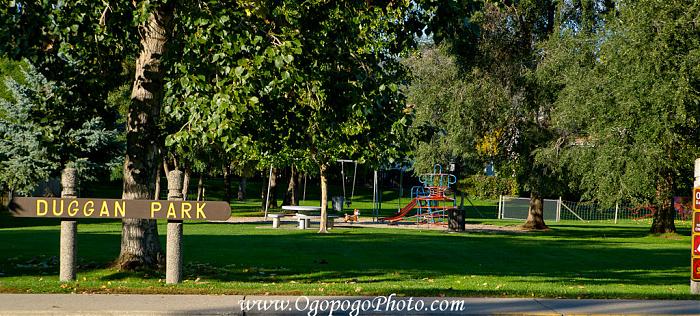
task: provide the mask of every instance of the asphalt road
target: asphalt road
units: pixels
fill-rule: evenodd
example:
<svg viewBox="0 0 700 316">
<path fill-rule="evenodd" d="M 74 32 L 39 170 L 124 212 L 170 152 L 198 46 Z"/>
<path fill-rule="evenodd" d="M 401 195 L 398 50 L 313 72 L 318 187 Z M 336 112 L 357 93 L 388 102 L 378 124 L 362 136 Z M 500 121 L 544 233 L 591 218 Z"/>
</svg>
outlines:
<svg viewBox="0 0 700 316">
<path fill-rule="evenodd" d="M 200 295 L 141 295 L 67 294 L 0 294 L 0 315 L 308 315 L 312 316 L 323 315 L 483 315 L 487 314 L 536 315 L 624 315 L 700 315 L 700 301 L 663 300 L 583 300 L 561 299 L 509 298 L 408 298 L 386 297 L 327 297 Z"/>
</svg>

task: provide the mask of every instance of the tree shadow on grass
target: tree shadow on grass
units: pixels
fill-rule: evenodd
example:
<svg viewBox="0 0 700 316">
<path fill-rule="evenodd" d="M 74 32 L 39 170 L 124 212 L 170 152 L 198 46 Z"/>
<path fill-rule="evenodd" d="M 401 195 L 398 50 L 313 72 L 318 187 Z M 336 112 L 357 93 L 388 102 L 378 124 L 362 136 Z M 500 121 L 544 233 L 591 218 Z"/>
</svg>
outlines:
<svg viewBox="0 0 700 316">
<path fill-rule="evenodd" d="M 294 282 L 303 283 L 326 282 L 353 282 L 358 283 L 405 282 L 402 292 L 425 295 L 439 294 L 456 295 L 502 295 L 497 291 L 435 289 L 420 286 L 422 279 L 446 276 L 488 276 L 509 277 L 510 282 L 547 283 L 571 283 L 584 282 L 589 285 L 623 284 L 630 285 L 675 285 L 687 283 L 687 277 L 675 272 L 687 268 L 689 256 L 685 248 L 656 245 L 653 240 L 631 239 L 639 236 L 639 228 L 617 228 L 604 239 L 599 236 L 596 227 L 574 226 L 570 232 L 567 227 L 537 235 L 497 235 L 486 233 L 453 234 L 391 230 L 381 231 L 374 229 L 337 229 L 333 234 L 321 235 L 309 230 L 256 230 L 254 224 L 230 225 L 186 224 L 183 243 L 186 278 L 200 278 L 223 282 Z M 43 267 L 27 265 L 27 261 L 38 255 L 55 256 L 58 252 L 58 232 L 54 230 L 33 230 L 9 229 L 0 231 L 0 239 L 13 241 L 0 245 L 0 250 L 9 256 L 0 260 L 0 271 L 7 276 L 38 276 L 59 271 L 56 266 Z M 102 269 L 119 254 L 119 233 L 78 232 L 78 256 L 82 262 L 95 264 L 82 266 L 79 273 Z M 162 272 L 115 272 L 102 276 L 102 280 L 120 280 L 128 278 L 158 279 L 163 277 Z M 11 257 L 21 258 L 13 261 Z"/>
</svg>

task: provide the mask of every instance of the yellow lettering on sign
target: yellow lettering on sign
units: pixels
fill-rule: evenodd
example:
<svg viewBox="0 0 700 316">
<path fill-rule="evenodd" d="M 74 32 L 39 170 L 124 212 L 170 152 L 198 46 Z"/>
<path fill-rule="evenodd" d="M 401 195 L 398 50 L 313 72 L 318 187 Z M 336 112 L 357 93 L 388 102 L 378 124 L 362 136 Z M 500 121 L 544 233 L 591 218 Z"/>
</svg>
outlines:
<svg viewBox="0 0 700 316">
<path fill-rule="evenodd" d="M 94 202 L 92 201 L 87 201 L 83 206 L 83 212 L 84 216 L 89 217 L 93 214 L 95 210 L 94 207 Z"/>
<path fill-rule="evenodd" d="M 192 207 L 191 203 L 187 202 L 182 202 L 181 207 L 181 218 L 184 219 L 186 215 L 187 218 L 191 218 L 190 212 L 192 208 Z"/>
<path fill-rule="evenodd" d="M 206 204 L 207 203 L 197 203 L 196 208 L 196 218 L 200 219 L 198 218 L 206 219 L 206 216 L 204 212 L 203 211 Z M 201 214 L 201 218 L 200 216 Z"/>
<path fill-rule="evenodd" d="M 45 200 L 37 200 L 37 207 L 36 205 L 37 212 L 37 216 L 43 216 L 47 215 L 48 211 L 48 202 Z"/>
<path fill-rule="evenodd" d="M 100 217 L 105 216 L 109 217 L 109 210 L 106 201 L 102 201 L 99 215 Z"/>
<path fill-rule="evenodd" d="M 125 217 L 125 203 L 124 201 L 115 201 L 114 208 L 114 216 L 117 217 Z"/>
<path fill-rule="evenodd" d="M 67 212 L 69 216 L 73 217 L 74 216 L 79 212 L 78 201 L 74 201 L 76 200 L 69 202 Z"/>
<path fill-rule="evenodd" d="M 174 205 L 173 203 L 169 203 L 169 205 L 167 213 L 167 218 L 175 218 L 177 217 Z"/>
<path fill-rule="evenodd" d="M 60 212 L 57 212 L 57 205 L 56 200 L 52 200 L 52 212 L 54 216 L 61 216 L 63 212 L 63 207 L 61 207 Z"/>
<path fill-rule="evenodd" d="M 161 202 L 151 202 L 150 205 L 150 217 L 153 218 L 154 218 L 155 212 L 159 212 L 161 210 L 162 206 L 160 203 Z"/>
</svg>

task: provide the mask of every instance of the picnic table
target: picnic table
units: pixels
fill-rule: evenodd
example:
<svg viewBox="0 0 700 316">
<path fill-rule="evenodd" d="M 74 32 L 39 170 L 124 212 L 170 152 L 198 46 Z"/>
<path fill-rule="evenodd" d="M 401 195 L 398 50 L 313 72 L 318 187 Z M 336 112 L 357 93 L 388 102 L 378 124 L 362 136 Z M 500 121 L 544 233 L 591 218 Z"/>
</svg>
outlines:
<svg viewBox="0 0 700 316">
<path fill-rule="evenodd" d="M 286 211 L 293 211 L 298 212 L 294 215 L 298 221 L 298 225 L 299 229 L 303 229 L 310 228 L 312 219 L 317 220 L 321 219 L 321 215 L 306 215 L 299 212 L 320 212 L 322 207 L 312 206 L 282 206 L 282 209 Z M 339 216 L 333 215 L 328 215 L 328 228 L 333 228 L 334 219 Z M 273 218 L 273 227 L 276 228 L 274 224 L 275 218 Z M 280 226 L 278 222 L 277 227 Z"/>
</svg>

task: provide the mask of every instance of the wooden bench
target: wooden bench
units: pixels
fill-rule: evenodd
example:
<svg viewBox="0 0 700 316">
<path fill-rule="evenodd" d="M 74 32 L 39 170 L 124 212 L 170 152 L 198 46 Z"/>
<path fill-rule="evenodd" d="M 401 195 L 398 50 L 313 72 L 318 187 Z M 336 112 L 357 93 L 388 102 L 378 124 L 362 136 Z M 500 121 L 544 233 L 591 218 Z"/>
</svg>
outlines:
<svg viewBox="0 0 700 316">
<path fill-rule="evenodd" d="M 268 217 L 272 218 L 272 227 L 276 229 L 277 228 L 279 228 L 280 224 L 281 218 L 285 217 L 285 214 L 268 214 Z"/>
</svg>

